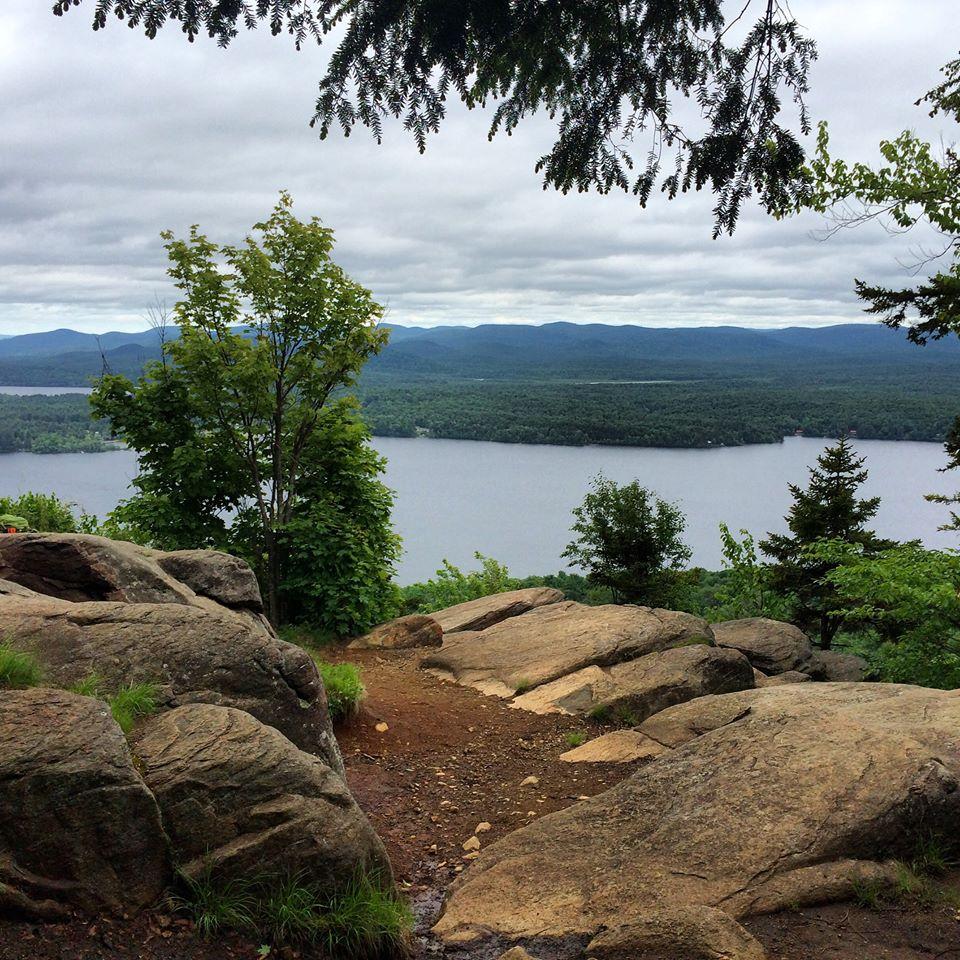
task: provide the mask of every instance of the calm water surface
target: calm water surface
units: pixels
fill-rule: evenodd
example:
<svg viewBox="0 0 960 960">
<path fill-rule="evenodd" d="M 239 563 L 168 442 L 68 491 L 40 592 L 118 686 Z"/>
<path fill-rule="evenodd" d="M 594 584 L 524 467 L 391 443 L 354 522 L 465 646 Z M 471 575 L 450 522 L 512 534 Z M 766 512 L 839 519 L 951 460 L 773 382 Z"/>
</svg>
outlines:
<svg viewBox="0 0 960 960">
<path fill-rule="evenodd" d="M 399 571 L 401 583 L 426 578 L 445 557 L 457 565 L 470 565 L 475 550 L 504 561 L 515 575 L 552 572 L 564 566 L 559 556 L 569 538 L 570 511 L 582 499 L 591 477 L 600 472 L 621 483 L 635 478 L 681 506 L 688 518 L 687 538 L 695 565 L 720 568 L 719 521 L 760 534 L 784 529 L 783 516 L 790 503 L 787 483 L 806 483 L 807 469 L 826 444 L 820 439 L 790 438 L 779 444 L 703 450 L 516 445 L 452 440 L 376 438 L 375 447 L 388 458 L 387 482 L 396 492 L 395 522 L 407 549 Z M 866 456 L 870 477 L 864 493 L 883 497 L 875 528 L 881 535 L 897 539 L 918 538 L 931 547 L 957 547 L 957 536 L 935 530 L 945 517 L 945 508 L 925 502 L 921 494 L 960 487 L 960 477 L 937 474 L 944 461 L 942 446 L 933 443 L 857 441 L 857 452 Z M 125 495 L 136 466 L 133 452 L 122 450 L 98 454 L 0 454 L 0 495 L 33 490 L 53 491 L 101 517 Z"/>
<path fill-rule="evenodd" d="M 5 395 L 23 396 L 77 394 L 88 394 L 92 393 L 92 388 L 86 387 L 62 386 L 0 386 L 0 394 Z"/>
</svg>

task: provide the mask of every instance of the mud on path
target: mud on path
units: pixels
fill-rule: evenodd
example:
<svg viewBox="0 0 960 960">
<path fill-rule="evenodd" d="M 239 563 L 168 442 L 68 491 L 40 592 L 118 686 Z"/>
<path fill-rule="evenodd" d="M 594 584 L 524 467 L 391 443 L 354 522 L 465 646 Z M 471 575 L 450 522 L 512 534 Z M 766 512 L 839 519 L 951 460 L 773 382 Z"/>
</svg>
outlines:
<svg viewBox="0 0 960 960">
<path fill-rule="evenodd" d="M 424 935 L 440 906 L 445 888 L 474 858 L 462 845 L 474 835 L 483 847 L 528 822 L 609 788 L 636 769 L 634 764 L 567 764 L 558 758 L 569 746 L 565 735 L 577 732 L 593 737 L 606 729 L 588 720 L 531 714 L 435 677 L 418 668 L 422 652 L 344 651 L 327 649 L 323 658 L 359 664 L 368 695 L 358 714 L 337 730 L 351 789 L 388 848 L 398 880 L 416 908 L 420 931 L 415 950 L 424 957 L 436 949 Z M 960 960 L 960 910 L 944 902 L 927 907 L 900 902 L 871 911 L 850 902 L 756 918 L 744 923 L 776 960 Z M 153 912 L 128 921 L 78 921 L 64 924 L 0 924 L 0 960 L 256 960 L 260 945 L 232 935 L 208 943 L 200 939 L 188 921 Z M 284 960 L 314 960 L 315 951 L 288 949 L 270 951 L 269 957 Z M 960 894 L 960 875 L 950 881 Z M 479 824 L 490 824 L 490 829 L 475 833 Z"/>
</svg>

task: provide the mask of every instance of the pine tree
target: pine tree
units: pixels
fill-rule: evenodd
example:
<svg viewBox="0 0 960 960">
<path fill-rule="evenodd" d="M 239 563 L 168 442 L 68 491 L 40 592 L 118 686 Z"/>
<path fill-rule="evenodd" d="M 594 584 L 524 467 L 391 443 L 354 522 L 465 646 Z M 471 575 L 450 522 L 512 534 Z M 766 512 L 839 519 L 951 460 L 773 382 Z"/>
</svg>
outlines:
<svg viewBox="0 0 960 960">
<path fill-rule="evenodd" d="M 795 601 L 794 620 L 809 632 L 818 632 L 822 649 L 829 649 L 842 620 L 830 611 L 835 607 L 832 588 L 822 580 L 832 567 L 829 562 L 810 556 L 807 549 L 822 540 L 834 540 L 858 545 L 868 554 L 889 548 L 893 543 L 879 538 L 865 526 L 876 515 L 880 502 L 880 497 L 858 499 L 856 493 L 868 476 L 864 457 L 857 457 L 845 437 L 835 445 L 827 447 L 810 470 L 810 480 L 806 491 L 791 483 L 790 489 L 794 502 L 786 518 L 790 534 L 770 534 L 761 545 L 762 551 L 774 560 L 771 569 L 773 587 L 780 592 L 793 595 Z"/>
</svg>

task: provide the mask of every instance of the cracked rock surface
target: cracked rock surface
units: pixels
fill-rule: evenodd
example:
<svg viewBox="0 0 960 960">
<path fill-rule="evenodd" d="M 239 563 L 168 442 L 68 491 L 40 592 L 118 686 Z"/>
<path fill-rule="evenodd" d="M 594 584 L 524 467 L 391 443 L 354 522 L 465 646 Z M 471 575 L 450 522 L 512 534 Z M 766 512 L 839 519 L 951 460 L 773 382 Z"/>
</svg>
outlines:
<svg viewBox="0 0 960 960">
<path fill-rule="evenodd" d="M 611 790 L 519 829 L 486 849 L 455 886 L 434 931 L 447 945 L 506 947 L 522 942 L 534 955 L 573 956 L 607 928 L 632 926 L 637 936 L 663 925 L 656 917 L 683 910 L 686 941 L 710 940 L 709 928 L 698 934 L 698 915 L 710 929 L 717 928 L 716 911 L 723 912 L 725 936 L 741 943 L 744 958 L 758 956 L 750 937 L 737 931 L 736 920 L 789 907 L 850 897 L 855 882 L 891 879 L 894 858 L 910 852 L 918 829 L 949 832 L 960 820 L 960 692 L 870 683 L 804 684 L 777 686 L 697 699 L 660 712 L 639 730 L 670 749 Z"/>
</svg>

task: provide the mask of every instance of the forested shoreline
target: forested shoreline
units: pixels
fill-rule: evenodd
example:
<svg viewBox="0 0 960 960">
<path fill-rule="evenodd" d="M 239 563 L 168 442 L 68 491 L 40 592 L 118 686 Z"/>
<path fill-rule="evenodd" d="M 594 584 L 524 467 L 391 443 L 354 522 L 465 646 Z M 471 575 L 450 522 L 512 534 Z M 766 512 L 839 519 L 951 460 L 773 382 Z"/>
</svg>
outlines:
<svg viewBox="0 0 960 960">
<path fill-rule="evenodd" d="M 935 368 L 915 377 L 902 376 L 893 382 L 832 378 L 824 382 L 773 382 L 769 379 L 695 380 L 658 383 L 619 383 L 432 380 L 365 382 L 358 391 L 364 417 L 377 437 L 418 437 L 575 446 L 594 445 L 677 448 L 701 448 L 777 442 L 793 434 L 829 438 L 851 433 L 863 439 L 943 442 L 960 398 L 953 376 Z M 0 396 L 0 452 L 96 452 L 109 449 L 107 425 L 92 420 L 87 396 L 72 394 L 56 396 Z"/>
</svg>

